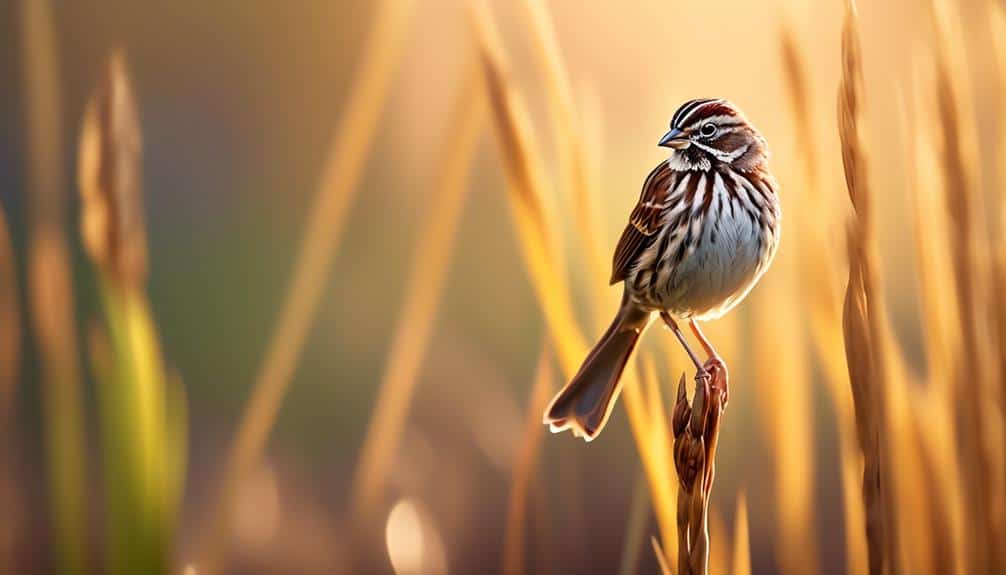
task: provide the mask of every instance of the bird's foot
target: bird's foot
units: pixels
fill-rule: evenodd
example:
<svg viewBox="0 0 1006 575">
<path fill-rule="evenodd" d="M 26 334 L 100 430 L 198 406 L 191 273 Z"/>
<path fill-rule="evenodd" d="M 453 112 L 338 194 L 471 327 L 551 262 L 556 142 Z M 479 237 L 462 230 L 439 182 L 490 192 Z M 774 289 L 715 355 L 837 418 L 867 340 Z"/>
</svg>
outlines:
<svg viewBox="0 0 1006 575">
<path fill-rule="evenodd" d="M 703 371 L 710 379 L 710 385 L 713 396 L 719 398 L 720 402 L 721 408 L 725 408 L 729 399 L 729 377 L 727 365 L 720 356 L 714 355 L 709 357 L 703 366 Z"/>
</svg>

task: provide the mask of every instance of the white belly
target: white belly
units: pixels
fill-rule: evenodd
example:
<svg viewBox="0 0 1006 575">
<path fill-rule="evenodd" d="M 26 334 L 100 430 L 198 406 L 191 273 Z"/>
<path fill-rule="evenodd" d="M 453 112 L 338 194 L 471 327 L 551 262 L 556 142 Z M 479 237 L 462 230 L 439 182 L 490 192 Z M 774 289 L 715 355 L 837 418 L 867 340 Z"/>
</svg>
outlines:
<svg viewBox="0 0 1006 575">
<path fill-rule="evenodd" d="M 677 265 L 658 268 L 652 290 L 647 293 L 639 293 L 637 299 L 648 306 L 663 309 L 680 318 L 688 319 L 709 320 L 718 318 L 742 301 L 767 269 L 776 251 L 779 237 L 778 205 L 767 206 L 761 214 L 761 222 L 737 202 L 731 210 L 727 194 L 719 186 L 708 216 L 692 223 L 700 239 Z"/>
</svg>

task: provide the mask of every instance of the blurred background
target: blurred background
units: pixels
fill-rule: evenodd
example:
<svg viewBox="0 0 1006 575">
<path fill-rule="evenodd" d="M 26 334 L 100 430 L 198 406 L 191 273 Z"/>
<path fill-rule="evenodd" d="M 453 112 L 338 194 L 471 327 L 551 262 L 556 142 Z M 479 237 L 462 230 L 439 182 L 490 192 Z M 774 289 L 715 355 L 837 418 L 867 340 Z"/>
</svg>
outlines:
<svg viewBox="0 0 1006 575">
<path fill-rule="evenodd" d="M 168 437 L 177 423 L 184 436 L 177 505 L 163 542 L 170 572 L 202 572 L 202 553 L 217 553 L 211 568 L 236 573 L 478 573 L 502 571 L 509 552 L 508 516 L 523 507 L 521 572 L 554 573 L 660 572 L 649 538 L 661 531 L 652 509 L 653 478 L 640 463 L 640 443 L 620 402 L 601 437 L 589 444 L 538 425 L 542 403 L 565 379 L 526 267 L 492 115 L 480 103 L 470 150 L 454 150 L 460 93 L 482 102 L 482 74 L 465 1 L 375 2 L 348 0 L 173 2 L 0 0 L 0 196 L 11 244 L 16 338 L 4 381 L 0 572 L 130 572 L 128 559 L 112 569 L 114 550 L 105 382 L 95 366 L 95 325 L 115 325 L 115 288 L 81 240 L 78 143 L 89 103 L 115 50 L 124 55 L 142 134 L 142 199 L 149 270 L 139 287 L 164 367 L 154 379 L 183 392 L 184 424 L 166 407 Z M 713 564 L 736 571 L 746 532 L 752 572 L 856 572 L 846 499 L 860 493 L 844 482 L 841 427 L 851 434 L 849 384 L 845 370 L 841 337 L 815 347 L 814 316 L 822 305 L 838 331 L 846 273 L 845 229 L 849 211 L 835 111 L 841 69 L 842 2 L 646 1 L 616 4 L 541 1 L 488 3 L 507 60 L 508 80 L 523 100 L 548 188 L 562 189 L 562 146 L 580 141 L 597 200 L 596 240 L 607 258 L 649 172 L 667 153 L 656 145 L 676 107 L 691 97 L 725 97 L 738 104 L 769 141 L 786 217 L 779 260 L 745 304 L 706 331 L 731 365 L 731 400 L 722 423 L 710 512 Z M 931 374 L 912 196 L 941 147 L 917 151 L 920 118 L 935 134 L 931 10 L 922 0 L 862 1 L 858 5 L 863 58 L 863 117 L 884 301 L 908 386 L 925 386 Z M 999 118 L 1003 111 L 994 2 L 963 0 L 951 4 L 948 38 L 974 198 L 973 238 L 990 262 L 998 244 Z M 342 156 L 354 142 L 362 155 L 328 264 L 305 281 L 320 290 L 300 345 L 273 339 L 287 299 L 308 298 L 289 291 L 318 201 L 354 163 Z M 591 344 L 615 309 L 619 290 L 593 274 L 565 194 L 547 198 L 564 255 L 574 317 Z M 271 346 L 298 348 L 275 405 L 277 418 L 228 483 L 227 468 Z M 445 157 L 461 154 L 458 224 L 427 273 L 442 275 L 442 288 L 415 297 L 417 264 L 440 205 Z M 371 502 L 358 505 L 360 464 L 384 381 L 404 404 L 392 417 L 400 429 L 383 448 L 388 466 Z M 371 145 L 344 118 L 381 26 L 390 26 L 387 89 L 375 89 Z M 78 412 L 77 520 L 59 517 L 68 499 L 54 486 L 52 424 L 62 408 Z M 62 296 L 45 295 L 33 267 L 33 235 L 40 210 L 63 236 L 69 275 Z M 38 323 L 55 298 L 67 302 L 73 394 L 53 386 Z M 566 76 L 573 123 L 557 133 L 541 36 L 525 3 L 545 8 Z M 667 401 L 688 363 L 663 330 L 652 329 L 643 345 Z M 52 210 L 37 209 L 33 194 L 57 196 Z M 414 342 L 401 332 L 428 323 L 429 332 Z M 394 364 L 415 352 L 415 374 Z M 526 484 L 515 485 L 523 461 L 531 461 Z M 418 297 L 420 314 L 408 315 L 406 302 Z M 607 308 L 591 298 L 602 287 Z"/>
</svg>

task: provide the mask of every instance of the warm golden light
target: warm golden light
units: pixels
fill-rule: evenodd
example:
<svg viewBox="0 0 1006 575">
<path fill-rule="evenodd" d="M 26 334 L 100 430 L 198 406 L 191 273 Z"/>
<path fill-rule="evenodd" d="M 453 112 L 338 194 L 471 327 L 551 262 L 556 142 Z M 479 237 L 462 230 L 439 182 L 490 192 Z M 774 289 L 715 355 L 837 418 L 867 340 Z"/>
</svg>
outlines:
<svg viewBox="0 0 1006 575">
<path fill-rule="evenodd" d="M 841 573 L 1006 573 L 1006 461 L 1006 0 L 885 0 L 584 3 L 555 0 L 302 0 L 295 11 L 278 2 L 172 2 L 17 0 L 0 4 L 0 37 L 11 38 L 0 78 L 13 94 L 0 102 L 0 494 L 0 573 L 68 572 L 221 575 L 228 573 L 621 573 L 837 575 Z M 633 348 L 606 348 L 631 331 L 605 328 L 640 302 L 621 299 L 629 273 L 650 265 L 637 249 L 679 253 L 633 290 L 692 293 L 679 268 L 711 287 L 748 278 L 735 264 L 779 238 L 778 257 L 740 306 L 681 334 L 632 320 Z M 590 351 L 611 384 L 554 413 L 552 400 L 578 379 Z M 682 151 L 657 145 L 683 103 L 708 98 L 689 107 L 696 122 Z M 676 335 L 729 366 L 706 388 Z M 720 197 L 717 191 L 764 172 L 777 182 Z M 591 441 L 548 433 L 543 416 Z M 764 147 L 771 152 L 766 165 L 740 160 Z M 744 233 L 773 218 L 779 233 Z M 719 247 L 698 250 L 707 229 Z M 783 219 L 763 209 L 778 198 Z"/>
</svg>

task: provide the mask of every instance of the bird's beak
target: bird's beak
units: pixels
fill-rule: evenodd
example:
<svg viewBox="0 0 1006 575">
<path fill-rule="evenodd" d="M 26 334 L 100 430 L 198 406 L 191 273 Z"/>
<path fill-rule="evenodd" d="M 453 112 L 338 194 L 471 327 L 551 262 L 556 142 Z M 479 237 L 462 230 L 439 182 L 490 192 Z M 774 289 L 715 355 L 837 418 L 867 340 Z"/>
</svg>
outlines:
<svg viewBox="0 0 1006 575">
<path fill-rule="evenodd" d="M 691 143 L 684 132 L 676 128 L 673 128 L 666 133 L 658 142 L 658 146 L 666 147 L 680 150 L 688 148 Z"/>
</svg>

